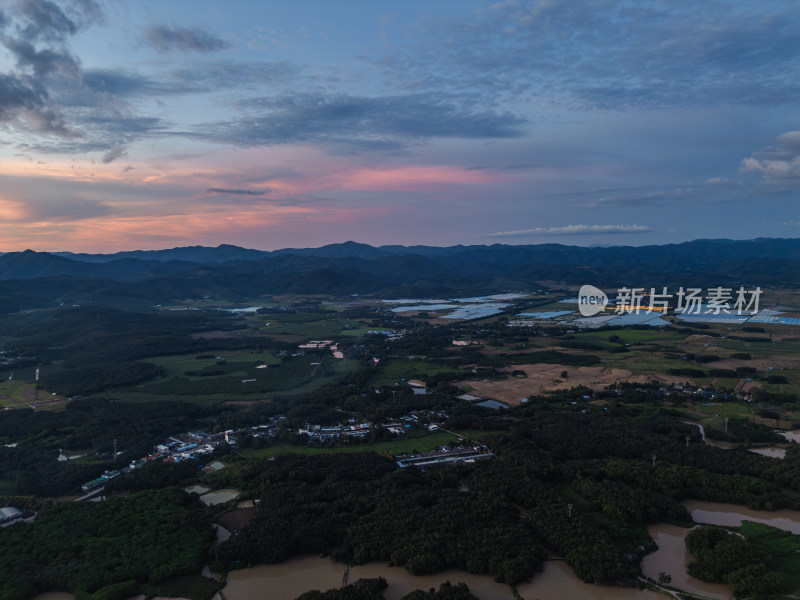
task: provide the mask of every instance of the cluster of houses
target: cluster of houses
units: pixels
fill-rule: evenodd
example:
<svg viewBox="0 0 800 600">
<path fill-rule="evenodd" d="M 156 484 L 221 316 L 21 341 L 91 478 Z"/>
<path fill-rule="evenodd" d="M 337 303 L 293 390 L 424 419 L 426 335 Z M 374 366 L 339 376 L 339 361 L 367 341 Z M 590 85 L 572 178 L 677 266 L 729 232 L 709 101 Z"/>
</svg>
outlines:
<svg viewBox="0 0 800 600">
<path fill-rule="evenodd" d="M 479 460 L 491 458 L 494 456 L 487 447 L 481 444 L 477 444 L 473 446 L 463 446 L 447 447 L 443 446 L 438 449 L 429 452 L 409 454 L 396 457 L 396 462 L 398 466 L 402 468 L 410 466 L 415 466 L 421 468 L 441 464 L 473 463 Z"/>
<path fill-rule="evenodd" d="M 132 461 L 124 469 L 107 471 L 97 478 L 82 485 L 83 491 L 87 493 L 102 488 L 109 480 L 155 462 L 178 462 L 195 459 L 211 454 L 222 445 L 237 445 L 239 437 L 246 434 L 254 438 L 268 439 L 277 437 L 281 429 L 281 422 L 287 418 L 280 415 L 271 417 L 268 423 L 241 429 L 209 434 L 204 432 L 188 432 L 171 437 L 154 447 L 152 453 Z M 309 443 L 321 442 L 329 443 L 360 439 L 369 436 L 376 426 L 394 435 L 404 435 L 411 429 L 423 427 L 433 432 L 439 428 L 435 421 L 441 422 L 447 418 L 447 412 L 440 411 L 413 410 L 395 420 L 376 425 L 368 422 L 358 422 L 352 418 L 345 422 L 334 425 L 307 424 L 303 427 L 296 430 L 297 435 L 306 434 L 309 438 Z"/>
</svg>

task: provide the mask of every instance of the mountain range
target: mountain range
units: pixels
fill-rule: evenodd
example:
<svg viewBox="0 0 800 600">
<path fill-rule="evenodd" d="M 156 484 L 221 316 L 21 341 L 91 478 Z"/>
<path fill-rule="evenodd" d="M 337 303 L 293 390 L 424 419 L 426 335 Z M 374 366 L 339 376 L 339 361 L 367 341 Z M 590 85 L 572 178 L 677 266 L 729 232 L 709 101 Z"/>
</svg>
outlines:
<svg viewBox="0 0 800 600">
<path fill-rule="evenodd" d="M 761 238 L 752 240 L 698 240 L 677 244 L 637 247 L 582 247 L 553 244 L 530 245 L 416 246 L 373 246 L 351 242 L 312 248 L 260 251 L 226 244 L 215 247 L 194 246 L 148 251 L 141 250 L 108 254 L 21 251 L 0 254 L 0 313 L 66 301 L 120 302 L 152 304 L 203 296 L 240 298 L 289 293 L 308 294 L 445 295 L 481 293 L 505 290 L 533 290 L 545 285 L 565 287 L 591 283 L 600 287 L 699 286 L 795 286 L 800 284 L 800 239 Z"/>
</svg>

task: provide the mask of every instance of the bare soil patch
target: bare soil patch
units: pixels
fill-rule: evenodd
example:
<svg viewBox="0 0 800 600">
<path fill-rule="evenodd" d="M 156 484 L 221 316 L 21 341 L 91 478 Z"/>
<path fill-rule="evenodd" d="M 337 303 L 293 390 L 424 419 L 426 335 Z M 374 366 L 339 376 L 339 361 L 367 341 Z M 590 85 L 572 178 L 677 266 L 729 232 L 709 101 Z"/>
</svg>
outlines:
<svg viewBox="0 0 800 600">
<path fill-rule="evenodd" d="M 519 405 L 523 398 L 557 390 L 565 390 L 582 385 L 598 392 L 609 385 L 619 382 L 647 383 L 653 379 L 667 383 L 682 383 L 686 378 L 669 376 L 653 373 L 635 375 L 628 369 L 598 366 L 584 367 L 540 363 L 531 365 L 514 365 L 502 371 L 509 372 L 522 369 L 528 377 L 523 378 L 513 377 L 496 381 L 463 381 L 456 385 L 473 387 L 472 395 L 491 398 L 510 405 Z M 567 378 L 560 377 L 563 371 L 567 372 Z"/>
</svg>

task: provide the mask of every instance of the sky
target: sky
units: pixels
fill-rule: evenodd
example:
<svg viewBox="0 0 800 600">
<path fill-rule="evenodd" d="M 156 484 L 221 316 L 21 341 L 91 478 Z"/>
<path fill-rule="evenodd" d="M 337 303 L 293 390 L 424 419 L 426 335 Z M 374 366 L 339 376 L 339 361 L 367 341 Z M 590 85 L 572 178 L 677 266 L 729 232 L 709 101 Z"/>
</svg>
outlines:
<svg viewBox="0 0 800 600">
<path fill-rule="evenodd" d="M 605 245 L 667 244 L 702 238 L 800 237 L 800 4 L 795 1 L 647 0 L 507 0 L 4 0 L 0 5 L 0 250 L 99 252 L 226 244 L 269 250 L 288 247 L 313 247 L 350 240 L 376 245 L 536 244 Z"/>
</svg>

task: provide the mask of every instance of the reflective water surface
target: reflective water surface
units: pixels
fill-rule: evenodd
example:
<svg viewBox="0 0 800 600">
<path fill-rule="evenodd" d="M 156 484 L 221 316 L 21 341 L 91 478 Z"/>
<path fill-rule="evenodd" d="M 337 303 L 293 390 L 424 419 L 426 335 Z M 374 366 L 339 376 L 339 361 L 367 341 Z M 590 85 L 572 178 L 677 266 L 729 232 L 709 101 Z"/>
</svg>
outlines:
<svg viewBox="0 0 800 600">
<path fill-rule="evenodd" d="M 690 553 L 686 550 L 684 538 L 691 529 L 665 524 L 657 524 L 647 528 L 650 536 L 658 546 L 658 550 L 646 556 L 642 562 L 642 570 L 647 577 L 657 580 L 660 572 L 664 572 L 672 577 L 670 585 L 679 589 L 718 600 L 730 600 L 733 596 L 729 586 L 718 584 L 708 583 L 688 575 L 685 568 L 692 559 Z"/>
<path fill-rule="evenodd" d="M 777 447 L 763 447 L 761 448 L 751 448 L 750 450 L 751 452 L 774 458 L 783 459 L 786 455 L 786 449 Z"/>
<path fill-rule="evenodd" d="M 747 520 L 765 524 L 800 535 L 800 511 L 790 510 L 765 511 L 753 510 L 741 505 L 726 504 L 694 500 L 687 500 L 682 503 L 691 514 L 694 522 L 727 526 L 740 526 L 743 520 Z"/>
</svg>

